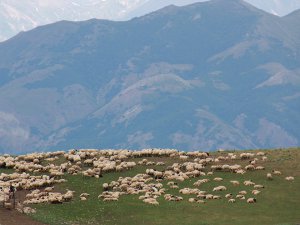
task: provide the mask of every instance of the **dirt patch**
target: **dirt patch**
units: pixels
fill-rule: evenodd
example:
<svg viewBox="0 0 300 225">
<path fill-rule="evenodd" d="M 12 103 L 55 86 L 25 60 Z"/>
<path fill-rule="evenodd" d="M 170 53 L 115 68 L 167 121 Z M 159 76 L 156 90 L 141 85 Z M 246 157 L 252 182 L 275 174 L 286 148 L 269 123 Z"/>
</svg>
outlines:
<svg viewBox="0 0 300 225">
<path fill-rule="evenodd" d="M 0 225 L 45 225 L 45 224 L 35 221 L 25 214 L 23 214 L 13 209 L 7 209 L 0 205 Z M 17 202 L 21 202 L 22 203 L 25 199 L 26 194 L 27 194 L 31 191 L 25 190 L 20 190 L 22 191 L 17 191 L 15 194 L 15 201 L 17 205 Z M 10 200 L 11 204 L 13 204 L 13 200 Z"/>
<path fill-rule="evenodd" d="M 37 222 L 33 220 L 29 217 L 23 214 L 22 214 L 15 210 L 10 210 L 0 207 L 0 225 L 46 225 L 39 222 Z"/>
</svg>

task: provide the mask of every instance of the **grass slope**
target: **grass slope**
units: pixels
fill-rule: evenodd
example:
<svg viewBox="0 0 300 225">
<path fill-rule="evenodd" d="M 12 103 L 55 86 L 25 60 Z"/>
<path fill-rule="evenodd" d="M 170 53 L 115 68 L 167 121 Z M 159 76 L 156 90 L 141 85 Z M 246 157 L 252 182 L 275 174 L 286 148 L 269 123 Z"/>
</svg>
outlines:
<svg viewBox="0 0 300 225">
<path fill-rule="evenodd" d="M 98 179 L 84 177 L 80 175 L 64 175 L 67 182 L 56 187 L 61 190 L 69 189 L 76 191 L 76 197 L 70 202 L 57 205 L 46 204 L 34 205 L 37 210 L 36 214 L 31 215 L 34 219 L 50 225 L 93 225 L 97 224 L 106 225 L 164 225 L 166 224 L 179 225 L 183 224 L 188 225 L 243 225 L 247 224 L 256 225 L 293 225 L 300 224 L 300 148 L 292 148 L 294 149 L 274 150 L 266 150 L 268 161 L 261 164 L 267 169 L 260 171 L 250 171 L 243 175 L 239 175 L 228 172 L 216 172 L 208 178 L 219 177 L 225 178 L 222 182 L 211 181 L 199 187 L 194 187 L 193 182 L 204 177 L 193 178 L 180 183 L 178 181 L 179 188 L 190 187 L 208 191 L 211 193 L 214 186 L 223 185 L 227 187 L 227 191 L 215 193 L 222 196 L 222 200 L 208 200 L 206 204 L 192 203 L 188 202 L 188 198 L 196 196 L 179 194 L 178 189 L 169 189 L 168 193 L 183 196 L 184 200 L 180 202 L 169 202 L 164 200 L 162 195 L 158 200 L 161 205 L 157 206 L 148 205 L 138 199 L 138 195 L 124 195 L 116 202 L 104 202 L 98 199 L 98 195 L 102 193 L 102 183 L 116 180 L 121 176 L 133 176 L 139 173 L 145 173 L 146 168 L 157 168 L 159 171 L 174 163 L 174 158 L 148 158 L 152 161 L 164 161 L 167 166 L 137 166 L 131 170 L 123 172 L 117 172 L 105 174 L 102 178 Z M 257 204 L 247 204 L 245 200 L 237 200 L 235 204 L 228 203 L 228 199 L 224 198 L 225 193 L 232 193 L 235 195 L 242 190 L 246 190 L 248 193 L 246 197 L 252 197 L 251 190 L 253 190 L 252 186 L 243 186 L 242 181 L 252 179 L 255 183 L 264 185 L 265 187 L 259 195 L 255 196 L 257 200 Z M 266 173 L 271 172 L 272 168 L 282 171 L 282 176 L 274 176 L 273 180 L 266 180 Z M 87 201 L 79 201 L 79 195 L 84 192 L 88 192 L 90 196 Z M 237 164 L 246 165 L 249 160 L 236 160 L 230 164 Z M 241 185 L 236 187 L 230 184 L 229 180 L 237 180 L 241 182 Z M 295 176 L 295 181 L 287 181 L 283 178 L 287 176 Z M 226 153 L 212 153 L 213 156 L 228 154 Z M 165 181 L 163 181 L 164 186 L 168 187 Z M 137 161 L 142 159 L 133 159 Z M 209 171 L 208 167 L 205 171 Z"/>
</svg>

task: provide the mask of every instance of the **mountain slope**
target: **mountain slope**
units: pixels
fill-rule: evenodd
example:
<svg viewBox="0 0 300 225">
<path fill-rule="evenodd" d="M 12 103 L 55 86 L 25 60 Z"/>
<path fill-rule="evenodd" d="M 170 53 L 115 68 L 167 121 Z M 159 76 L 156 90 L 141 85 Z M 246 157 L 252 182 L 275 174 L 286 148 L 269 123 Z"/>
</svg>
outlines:
<svg viewBox="0 0 300 225">
<path fill-rule="evenodd" d="M 198 3 L 183 7 L 170 6 L 161 10 L 127 22 L 116 22 L 101 20 L 93 20 L 82 22 L 62 22 L 37 28 L 29 32 L 22 33 L 6 42 L 0 43 L 0 53 L 6 57 L 0 57 L 0 104 L 1 108 L 0 133 L 0 150 L 30 151 L 42 149 L 79 148 L 114 148 L 173 147 L 185 150 L 227 148 L 262 148 L 298 145 L 300 140 L 299 131 L 300 75 L 299 44 L 294 40 L 300 40 L 299 33 L 291 29 L 298 25 L 297 14 L 281 18 L 263 12 L 242 1 L 229 1 L 215 0 L 210 2 Z M 286 26 L 287 21 L 296 25 Z"/>
</svg>

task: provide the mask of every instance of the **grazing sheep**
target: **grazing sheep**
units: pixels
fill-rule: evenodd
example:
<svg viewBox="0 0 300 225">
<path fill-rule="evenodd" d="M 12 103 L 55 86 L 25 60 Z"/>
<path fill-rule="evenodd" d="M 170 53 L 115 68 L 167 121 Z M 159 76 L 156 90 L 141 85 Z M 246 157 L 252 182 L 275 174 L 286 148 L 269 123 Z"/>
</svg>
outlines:
<svg viewBox="0 0 300 225">
<path fill-rule="evenodd" d="M 264 185 L 261 185 L 257 184 L 259 185 L 254 185 L 255 190 L 256 189 L 260 189 L 264 188 Z"/>
<path fill-rule="evenodd" d="M 231 183 L 235 186 L 241 185 L 240 184 L 240 182 L 238 181 L 232 180 L 234 181 L 230 181 L 230 183 Z"/>
<path fill-rule="evenodd" d="M 245 170 L 255 170 L 255 166 L 251 164 L 252 165 L 249 165 L 245 166 Z"/>
<path fill-rule="evenodd" d="M 262 191 L 256 190 L 252 190 L 252 194 L 257 195 Z"/>
<path fill-rule="evenodd" d="M 244 181 L 244 185 L 247 186 L 253 186 L 256 184 L 250 180 L 246 180 L 248 181 Z"/>
<path fill-rule="evenodd" d="M 109 184 L 107 183 L 103 183 L 103 185 L 102 186 L 104 191 L 108 191 L 109 187 Z"/>
<path fill-rule="evenodd" d="M 245 170 L 241 169 L 237 170 L 234 172 L 237 174 L 245 174 L 247 172 Z"/>
<path fill-rule="evenodd" d="M 247 191 L 243 190 L 238 192 L 240 193 L 238 194 L 242 195 L 246 195 L 247 193 Z"/>
<path fill-rule="evenodd" d="M 88 199 L 86 197 L 82 196 L 80 196 L 80 200 L 82 201 L 86 201 Z"/>
<path fill-rule="evenodd" d="M 179 159 L 184 161 L 188 160 L 188 158 L 190 157 L 181 155 L 179 158 Z"/>
<path fill-rule="evenodd" d="M 226 193 L 225 198 L 230 198 L 234 195 L 231 193 L 227 194 Z"/>
<path fill-rule="evenodd" d="M 36 213 L 36 210 L 29 207 L 24 207 L 23 210 L 24 213 L 27 214 L 31 214 Z"/>
<path fill-rule="evenodd" d="M 281 175 L 282 173 L 280 171 L 276 170 L 273 169 L 272 172 L 274 175 Z"/>
<path fill-rule="evenodd" d="M 247 201 L 247 203 L 256 203 L 256 199 L 254 198 L 248 198 Z"/>
<path fill-rule="evenodd" d="M 11 203 L 9 202 L 5 202 L 4 205 L 5 208 L 8 209 L 12 209 L 13 207 Z"/>
<path fill-rule="evenodd" d="M 245 200 L 245 196 L 240 194 L 236 195 L 236 199 L 237 198 L 241 200 Z"/>
<path fill-rule="evenodd" d="M 48 187 L 43 190 L 46 192 L 50 192 L 54 190 L 54 187 Z"/>
<path fill-rule="evenodd" d="M 207 194 L 205 197 L 205 199 L 213 199 L 214 195 L 210 194 Z"/>
<path fill-rule="evenodd" d="M 80 197 L 85 197 L 86 198 L 90 196 L 91 195 L 87 193 L 84 193 L 80 194 Z"/>
<path fill-rule="evenodd" d="M 221 199 L 221 196 L 215 195 L 214 194 L 213 199 Z"/>
<path fill-rule="evenodd" d="M 196 199 L 194 198 L 189 198 L 188 201 L 192 203 L 196 202 Z"/>
<path fill-rule="evenodd" d="M 112 198 L 104 198 L 103 200 L 104 202 L 111 201 L 118 201 L 118 198 L 110 197 Z"/>
<path fill-rule="evenodd" d="M 236 201 L 236 200 L 232 198 L 227 201 L 230 203 L 235 203 Z"/>
<path fill-rule="evenodd" d="M 269 180 L 273 180 L 273 177 L 271 173 L 267 173 L 267 179 Z"/>
<path fill-rule="evenodd" d="M 265 167 L 261 166 L 257 166 L 256 165 L 255 170 L 265 170 Z"/>
<path fill-rule="evenodd" d="M 289 176 L 284 178 L 286 179 L 284 180 L 290 181 L 294 181 L 295 178 L 293 176 Z"/>
<path fill-rule="evenodd" d="M 217 181 L 223 181 L 223 178 L 219 177 L 216 177 L 212 180 Z"/>
<path fill-rule="evenodd" d="M 170 188 L 173 189 L 179 189 L 179 186 L 175 185 L 171 185 Z"/>
<path fill-rule="evenodd" d="M 267 161 L 268 158 L 265 156 L 263 156 L 262 159 L 262 161 Z"/>
<path fill-rule="evenodd" d="M 259 152 L 255 154 L 258 156 L 265 156 L 266 153 L 264 152 Z"/>
<path fill-rule="evenodd" d="M 205 204 L 206 202 L 203 200 L 197 200 L 197 203 Z"/>
<path fill-rule="evenodd" d="M 213 187 L 213 191 L 223 191 L 228 189 L 224 186 L 218 186 L 214 188 Z"/>
<path fill-rule="evenodd" d="M 142 201 L 148 204 L 155 205 L 159 205 L 159 202 L 154 198 L 147 198 Z"/>
</svg>

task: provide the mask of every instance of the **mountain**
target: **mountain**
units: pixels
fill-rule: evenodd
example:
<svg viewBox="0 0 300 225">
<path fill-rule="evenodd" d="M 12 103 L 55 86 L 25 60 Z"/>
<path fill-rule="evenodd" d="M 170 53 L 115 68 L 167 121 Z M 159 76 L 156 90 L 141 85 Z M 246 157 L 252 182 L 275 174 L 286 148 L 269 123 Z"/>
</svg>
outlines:
<svg viewBox="0 0 300 225">
<path fill-rule="evenodd" d="M 40 27 L 30 31 L 21 33 L 13 38 L 0 44 L 0 152 L 18 152 L 78 148 L 125 148 L 136 149 L 150 147 L 177 148 L 183 150 L 211 150 L 221 148 L 239 149 L 285 147 L 300 145 L 300 119 L 299 115 L 300 103 L 300 38 L 299 29 L 293 29 L 299 26 L 299 11 L 282 18 L 263 12 L 242 1 L 230 0 L 214 0 L 181 7 L 169 6 L 145 16 L 122 22 L 95 19 L 82 22 L 70 22 L 64 21 Z"/>
<path fill-rule="evenodd" d="M 204 0 L 130 0 L 66 0 L 28 0 L 24 1 L 14 0 L 0 0 L 0 41 L 7 40 L 21 31 L 27 31 L 38 26 L 52 23 L 63 20 L 76 21 L 81 21 L 95 18 L 99 19 L 120 20 L 128 20 L 135 17 L 142 16 L 146 14 L 157 10 L 169 5 L 173 5 L 182 6 L 197 2 L 203 2 Z M 283 16 L 295 10 L 300 8 L 300 0 L 270 0 L 266 1 L 256 0 L 245 0 L 249 3 L 263 10 L 276 15 Z"/>
</svg>

